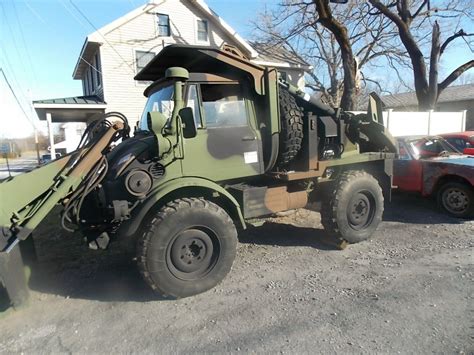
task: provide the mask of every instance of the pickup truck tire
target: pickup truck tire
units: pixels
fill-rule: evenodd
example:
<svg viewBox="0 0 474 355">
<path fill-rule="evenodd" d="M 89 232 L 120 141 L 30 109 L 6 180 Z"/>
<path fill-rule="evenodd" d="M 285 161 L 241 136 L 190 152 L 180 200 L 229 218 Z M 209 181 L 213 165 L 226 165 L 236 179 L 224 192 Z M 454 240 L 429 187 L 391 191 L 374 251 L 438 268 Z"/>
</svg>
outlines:
<svg viewBox="0 0 474 355">
<path fill-rule="evenodd" d="M 322 201 L 321 220 L 325 230 L 335 237 L 340 240 L 344 240 L 350 243 L 357 243 L 366 240 L 371 237 L 382 219 L 384 207 L 384 200 L 382 190 L 377 180 L 371 175 L 363 171 L 348 171 L 341 174 L 335 183 L 331 193 L 327 194 Z"/>
<path fill-rule="evenodd" d="M 438 193 L 438 204 L 443 210 L 452 216 L 460 218 L 469 218 L 474 216 L 474 189 L 469 185 L 458 182 L 448 182 L 441 186 Z"/>
<path fill-rule="evenodd" d="M 236 254 L 237 232 L 232 220 L 222 208 L 212 202 L 199 198 L 184 198 L 170 202 L 160 209 L 149 222 L 138 242 L 138 265 L 143 278 L 154 291 L 166 298 L 179 298 L 186 297 L 201 293 L 212 288 L 222 281 L 231 269 Z"/>
<path fill-rule="evenodd" d="M 279 90 L 280 116 L 280 121 L 281 127 L 279 149 L 276 167 L 284 167 L 293 160 L 301 149 L 303 138 L 303 112 L 296 102 L 295 98 L 285 89 L 280 87 Z"/>
</svg>

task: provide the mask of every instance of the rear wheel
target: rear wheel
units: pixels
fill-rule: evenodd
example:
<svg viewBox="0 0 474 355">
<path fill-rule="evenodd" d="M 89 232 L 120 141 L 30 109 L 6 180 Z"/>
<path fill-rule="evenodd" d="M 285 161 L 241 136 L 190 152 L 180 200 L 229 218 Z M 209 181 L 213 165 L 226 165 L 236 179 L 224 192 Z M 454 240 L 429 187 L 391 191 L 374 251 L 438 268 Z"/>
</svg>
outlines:
<svg viewBox="0 0 474 355">
<path fill-rule="evenodd" d="M 439 191 L 438 196 L 438 202 L 442 209 L 452 216 L 462 218 L 468 218 L 474 216 L 474 195 L 473 188 L 466 184 L 455 182 L 450 182 L 443 185 Z"/>
<path fill-rule="evenodd" d="M 164 206 L 151 221 L 139 240 L 138 249 L 138 264 L 143 277 L 153 290 L 165 297 L 181 298 L 197 294 L 208 290 L 221 282 L 231 269 L 236 252 L 237 238 L 237 233 L 232 220 L 224 210 L 212 202 L 197 198 L 186 198 L 173 201 Z"/>
<path fill-rule="evenodd" d="M 383 194 L 377 180 L 371 175 L 363 171 L 347 171 L 340 176 L 331 193 L 327 194 L 323 201 L 321 212 L 321 218 L 324 229 L 339 239 L 345 240 L 351 243 L 355 243 L 363 241 L 370 238 L 382 219 L 383 211 Z"/>
</svg>

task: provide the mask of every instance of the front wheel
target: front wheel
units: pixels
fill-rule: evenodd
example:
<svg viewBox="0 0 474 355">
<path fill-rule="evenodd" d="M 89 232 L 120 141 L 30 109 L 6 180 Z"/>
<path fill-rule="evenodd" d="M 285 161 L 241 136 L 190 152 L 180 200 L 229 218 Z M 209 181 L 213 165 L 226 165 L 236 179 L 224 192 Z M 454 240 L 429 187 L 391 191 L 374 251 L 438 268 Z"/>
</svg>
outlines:
<svg viewBox="0 0 474 355">
<path fill-rule="evenodd" d="M 150 222 L 139 240 L 138 247 L 138 264 L 143 277 L 153 290 L 165 297 L 179 298 L 199 294 L 212 288 L 222 281 L 231 269 L 236 254 L 237 234 L 233 221 L 225 211 L 215 204 L 206 200 L 197 198 L 186 198 L 173 201 L 164 206 Z"/>
<path fill-rule="evenodd" d="M 438 196 L 438 203 L 444 211 L 455 217 L 462 218 L 469 218 L 474 216 L 474 189 L 466 184 L 455 182 L 450 182 L 443 185 L 439 191 Z"/>
<path fill-rule="evenodd" d="M 384 202 L 382 190 L 377 180 L 371 175 L 363 171 L 348 171 L 341 174 L 332 191 L 324 198 L 321 211 L 321 220 L 325 230 L 337 238 L 351 243 L 355 243 L 363 241 L 371 237 L 382 219 Z"/>
</svg>

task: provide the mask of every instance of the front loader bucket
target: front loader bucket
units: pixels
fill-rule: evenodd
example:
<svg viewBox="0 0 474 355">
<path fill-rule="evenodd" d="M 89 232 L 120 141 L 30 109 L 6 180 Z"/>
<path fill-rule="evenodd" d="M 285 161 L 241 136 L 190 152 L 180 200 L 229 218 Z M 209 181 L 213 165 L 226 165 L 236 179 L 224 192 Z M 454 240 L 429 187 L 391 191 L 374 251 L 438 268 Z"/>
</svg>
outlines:
<svg viewBox="0 0 474 355">
<path fill-rule="evenodd" d="M 26 270 L 23 261 L 19 246 L 15 246 L 10 252 L 0 251 L 0 282 L 5 289 L 9 299 L 9 304 L 14 307 L 17 308 L 23 305 L 28 300 L 29 294 L 29 290 L 27 284 Z M 3 250 L 7 244 L 7 240 L 4 238 L 0 238 L 0 250 Z"/>
</svg>

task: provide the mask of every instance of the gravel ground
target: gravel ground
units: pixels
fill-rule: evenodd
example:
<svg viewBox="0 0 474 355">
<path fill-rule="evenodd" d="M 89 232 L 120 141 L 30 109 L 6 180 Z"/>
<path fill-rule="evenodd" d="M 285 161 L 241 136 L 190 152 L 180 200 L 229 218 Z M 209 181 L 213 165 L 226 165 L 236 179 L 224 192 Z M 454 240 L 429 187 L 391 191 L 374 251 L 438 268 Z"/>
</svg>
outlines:
<svg viewBox="0 0 474 355">
<path fill-rule="evenodd" d="M 61 232 L 51 217 L 35 236 L 40 262 L 31 277 L 32 298 L 29 305 L 22 310 L 5 312 L 0 319 L 0 353 L 130 353 L 267 352 L 302 353 L 474 353 L 473 320 L 473 269 L 474 221 L 463 221 L 444 216 L 431 206 L 431 202 L 415 197 L 395 196 L 392 204 L 387 207 L 384 220 L 372 240 L 338 250 L 326 241 L 318 213 L 301 210 L 292 215 L 268 220 L 263 226 L 250 229 L 241 235 L 237 258 L 232 271 L 221 285 L 206 293 L 177 301 L 158 301 L 140 278 L 131 255 L 117 248 L 102 252 L 88 251 L 78 237 Z"/>
</svg>

